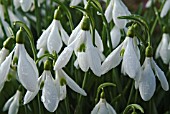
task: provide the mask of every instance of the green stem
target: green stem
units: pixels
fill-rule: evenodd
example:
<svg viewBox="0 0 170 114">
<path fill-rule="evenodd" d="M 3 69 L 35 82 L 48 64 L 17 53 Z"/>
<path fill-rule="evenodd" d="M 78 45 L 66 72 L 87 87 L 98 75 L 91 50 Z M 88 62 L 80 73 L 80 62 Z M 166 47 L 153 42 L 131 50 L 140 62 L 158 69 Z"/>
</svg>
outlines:
<svg viewBox="0 0 170 114">
<path fill-rule="evenodd" d="M 39 114 L 41 114 L 41 109 L 40 100 L 40 96 L 38 92 L 38 104 Z"/>
<path fill-rule="evenodd" d="M 41 16 L 39 15 L 41 15 L 38 5 L 38 0 L 34 0 L 35 5 L 35 9 L 36 21 L 36 26 L 38 38 L 40 36 L 41 30 Z"/>
<path fill-rule="evenodd" d="M 80 114 L 80 110 L 82 110 L 81 107 L 80 102 L 81 104 L 82 97 L 81 93 L 78 100 L 78 103 L 76 104 L 78 104 L 75 111 L 75 114 Z M 87 81 L 87 75 L 88 77 L 87 73 L 89 72 L 85 72 L 82 86 L 82 89 L 84 89 L 86 81 Z"/>
<path fill-rule="evenodd" d="M 133 96 L 134 87 L 133 86 L 133 82 L 132 84 L 129 97 L 128 100 L 127 105 L 129 105 L 131 101 L 131 99 Z"/>
<path fill-rule="evenodd" d="M 34 39 L 33 35 L 31 31 L 26 25 L 26 24 L 20 21 L 16 21 L 15 23 L 14 21 L 14 25 L 20 25 L 18 26 L 23 27 L 27 34 L 30 42 L 33 53 L 34 57 L 34 60 L 38 59 L 37 58 L 37 53 L 34 43 Z"/>
</svg>

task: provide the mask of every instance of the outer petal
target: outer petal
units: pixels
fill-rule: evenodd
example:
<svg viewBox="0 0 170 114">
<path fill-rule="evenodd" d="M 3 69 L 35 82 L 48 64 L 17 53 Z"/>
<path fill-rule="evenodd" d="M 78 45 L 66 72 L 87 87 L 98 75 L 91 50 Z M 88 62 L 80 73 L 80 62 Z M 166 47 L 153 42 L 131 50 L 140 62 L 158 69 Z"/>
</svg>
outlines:
<svg viewBox="0 0 170 114">
<path fill-rule="evenodd" d="M 49 35 L 51 31 L 51 27 L 52 28 L 54 24 L 54 20 L 53 20 L 49 27 L 44 31 L 40 37 L 37 42 L 37 46 L 36 44 L 37 49 L 38 49 L 42 48 L 47 47 L 47 40 Z"/>
<path fill-rule="evenodd" d="M 109 114 L 118 114 L 116 112 L 111 105 L 106 102 L 106 106 L 108 110 Z"/>
<path fill-rule="evenodd" d="M 122 16 L 126 16 L 130 14 L 127 14 L 127 9 L 123 8 L 126 6 L 124 4 L 122 7 L 123 2 L 122 4 L 121 1 L 117 0 L 115 0 L 114 3 L 113 11 L 112 14 L 115 25 L 121 29 L 125 27 L 128 21 L 124 19 L 119 19 L 116 17 Z"/>
<path fill-rule="evenodd" d="M 148 101 L 153 95 L 155 91 L 156 86 L 156 82 L 154 74 L 151 67 L 151 63 L 149 62 L 151 62 L 150 58 L 146 58 L 145 61 L 144 65 L 145 64 L 144 70 L 141 77 L 139 85 L 139 89 L 140 93 L 141 96 L 144 101 Z"/>
<path fill-rule="evenodd" d="M 74 6 L 78 5 L 81 1 L 82 0 L 71 0 L 70 6 Z"/>
<path fill-rule="evenodd" d="M 8 55 L 9 54 L 9 50 L 3 47 L 0 51 L 0 64 L 3 62 Z"/>
<path fill-rule="evenodd" d="M 20 6 L 20 0 L 13 0 L 13 2 L 15 9 L 18 9 Z"/>
<path fill-rule="evenodd" d="M 140 67 L 140 63 L 135 52 L 134 47 L 133 40 L 132 38 L 128 38 L 128 43 L 124 53 L 123 60 L 123 61 L 122 65 L 125 65 L 123 66 L 125 71 L 131 78 L 135 78 L 135 77 L 139 70 L 141 66 Z"/>
<path fill-rule="evenodd" d="M 14 100 L 14 96 L 12 96 L 5 104 L 3 108 L 3 111 L 5 111 L 9 109 L 9 107 L 13 101 Z"/>
<path fill-rule="evenodd" d="M 66 90 L 66 85 L 62 85 L 64 86 L 60 86 L 60 100 L 62 100 L 66 98 L 67 91 Z"/>
<path fill-rule="evenodd" d="M 13 50 L 7 58 L 6 56 L 6 58 L 2 64 L 1 63 L 0 70 L 0 92 L 3 87 L 7 77 L 8 73 L 10 69 L 10 65 L 12 60 Z"/>
<path fill-rule="evenodd" d="M 20 90 L 19 92 L 18 90 L 14 98 L 14 99 L 9 108 L 8 114 L 17 114 L 18 113 L 19 105 L 19 101 L 21 94 Z"/>
<path fill-rule="evenodd" d="M 63 28 L 60 22 L 59 21 L 60 29 L 61 37 L 63 41 L 65 44 L 66 45 L 68 45 L 69 36 L 65 30 Z"/>
<path fill-rule="evenodd" d="M 113 5 L 113 2 L 111 0 L 108 6 L 105 11 L 105 16 L 108 22 L 110 22 L 112 18 Z"/>
<path fill-rule="evenodd" d="M 118 46 L 115 50 L 112 51 L 104 61 L 102 64 L 101 68 L 102 70 L 102 74 L 104 74 L 110 70 L 111 69 L 115 67 L 120 64 L 120 63 L 122 59 L 121 55 L 120 54 L 123 44 L 122 42 L 122 44 Z"/>
<path fill-rule="evenodd" d="M 95 32 L 95 44 L 99 50 L 99 51 L 103 52 L 104 48 L 103 50 L 103 43 L 99 34 L 96 29 Z"/>
<path fill-rule="evenodd" d="M 41 99 L 45 107 L 48 111 L 53 112 L 57 109 L 59 101 L 59 99 L 58 92 L 54 83 L 54 80 L 53 80 L 50 72 L 49 72 L 46 77 L 46 79 L 44 83 L 44 87 L 43 87 Z"/>
<path fill-rule="evenodd" d="M 79 67 L 85 72 L 87 72 L 89 68 L 89 62 L 88 64 L 87 54 L 84 52 L 78 52 L 77 61 L 78 59 Z"/>
<path fill-rule="evenodd" d="M 160 52 L 159 52 L 162 59 L 164 63 L 164 64 L 168 64 L 170 59 L 170 50 L 168 49 L 169 41 L 169 37 L 170 39 L 169 35 L 164 33 L 163 36 L 161 43 L 162 41 L 162 45 L 160 49 Z"/>
<path fill-rule="evenodd" d="M 147 8 L 151 7 L 153 0 L 148 0 L 145 6 Z"/>
<path fill-rule="evenodd" d="M 26 12 L 30 10 L 33 3 L 32 0 L 20 0 L 21 7 L 24 12 Z"/>
<path fill-rule="evenodd" d="M 157 65 L 153 59 L 152 57 L 152 63 L 154 71 L 155 71 L 156 75 L 161 83 L 162 88 L 166 91 L 170 90 L 169 89 L 169 85 L 168 82 L 164 73 Z"/>
<path fill-rule="evenodd" d="M 161 40 L 156 50 L 155 56 L 156 60 L 159 56 L 160 58 L 160 50 L 162 46 L 162 40 Z"/>
<path fill-rule="evenodd" d="M 111 30 L 110 35 L 111 35 L 112 47 L 114 48 L 119 44 L 121 36 L 120 29 L 118 27 L 114 26 L 115 27 Z"/>
<path fill-rule="evenodd" d="M 63 52 L 60 54 L 55 64 L 54 69 L 55 70 L 60 69 L 64 67 L 65 67 L 65 66 L 69 61 L 71 57 L 73 50 L 72 48 L 68 46 L 69 47 L 64 48 Z"/>
<path fill-rule="evenodd" d="M 18 76 L 20 81 L 25 88 L 30 91 L 33 92 L 35 91 L 37 86 L 38 86 L 38 70 L 35 63 L 32 58 L 28 55 L 25 49 L 24 44 L 17 44 L 19 48 L 19 53 L 18 66 L 17 70 L 18 72 Z"/>
<path fill-rule="evenodd" d="M 54 51 L 56 51 L 58 54 L 59 52 L 60 51 L 63 44 L 62 45 L 61 35 L 60 37 L 58 26 L 60 25 L 57 23 L 60 23 L 56 20 L 54 20 L 53 27 L 52 26 L 51 31 L 48 38 L 47 43 L 47 47 L 49 52 L 52 53 Z"/>
<path fill-rule="evenodd" d="M 168 12 L 170 8 L 170 1 L 168 0 L 166 0 L 165 4 L 164 5 L 160 15 L 162 19 L 164 17 L 164 15 L 165 17 Z"/>
<path fill-rule="evenodd" d="M 85 91 L 76 84 L 62 69 L 58 71 L 59 75 L 60 76 L 64 76 L 68 86 L 73 90 L 76 92 L 81 94 L 85 96 L 87 95 Z"/>
</svg>

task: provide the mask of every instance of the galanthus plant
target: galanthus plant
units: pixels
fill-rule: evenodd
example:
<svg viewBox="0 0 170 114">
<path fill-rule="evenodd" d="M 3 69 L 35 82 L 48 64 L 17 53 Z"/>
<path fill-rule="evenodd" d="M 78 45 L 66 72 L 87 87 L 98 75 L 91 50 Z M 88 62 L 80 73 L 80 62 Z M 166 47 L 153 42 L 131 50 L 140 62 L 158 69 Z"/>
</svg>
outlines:
<svg viewBox="0 0 170 114">
<path fill-rule="evenodd" d="M 0 114 L 169 114 L 170 110 L 169 104 L 170 98 L 169 84 L 170 80 L 170 26 L 170 15 L 169 11 L 170 7 L 170 0 L 0 0 Z"/>
</svg>

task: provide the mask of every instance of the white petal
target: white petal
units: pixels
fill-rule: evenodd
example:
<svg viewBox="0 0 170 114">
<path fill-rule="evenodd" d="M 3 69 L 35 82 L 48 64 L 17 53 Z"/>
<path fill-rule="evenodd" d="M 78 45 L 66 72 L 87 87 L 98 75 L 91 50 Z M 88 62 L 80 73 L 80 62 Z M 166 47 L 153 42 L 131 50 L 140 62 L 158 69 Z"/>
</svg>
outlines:
<svg viewBox="0 0 170 114">
<path fill-rule="evenodd" d="M 24 12 L 26 12 L 30 10 L 33 3 L 32 0 L 20 0 L 21 7 Z"/>
<path fill-rule="evenodd" d="M 71 57 L 73 50 L 73 49 L 69 47 L 65 47 L 67 48 L 64 48 L 63 52 L 60 54 L 55 64 L 54 69 L 55 70 L 60 69 L 64 67 L 65 67 L 65 66 L 69 61 Z"/>
<path fill-rule="evenodd" d="M 76 59 L 74 63 L 74 65 L 78 70 L 79 66 L 78 59 Z"/>
<path fill-rule="evenodd" d="M 118 114 L 116 112 L 111 105 L 106 102 L 106 107 L 108 108 L 109 114 Z"/>
<path fill-rule="evenodd" d="M 161 40 L 156 50 L 155 56 L 156 60 L 159 56 L 160 58 L 160 49 L 162 46 L 162 40 Z"/>
<path fill-rule="evenodd" d="M 145 6 L 147 8 L 151 7 L 153 0 L 148 0 Z"/>
<path fill-rule="evenodd" d="M 9 108 L 8 114 L 17 114 L 19 109 L 19 101 L 21 94 L 20 90 L 19 92 L 18 90 L 14 98 L 14 99 Z"/>
<path fill-rule="evenodd" d="M 35 91 L 38 84 L 38 70 L 35 63 L 32 58 L 28 55 L 25 49 L 24 44 L 17 44 L 19 48 L 19 52 L 18 65 L 17 72 L 18 70 L 18 76 L 20 81 L 25 88 L 30 91 L 33 92 Z"/>
<path fill-rule="evenodd" d="M 0 64 L 3 62 L 8 55 L 9 54 L 9 50 L 3 47 L 0 51 Z"/>
<path fill-rule="evenodd" d="M 124 53 L 122 65 L 125 65 L 123 66 L 125 71 L 131 78 L 135 78 L 135 77 L 141 66 L 140 67 L 140 63 L 135 52 L 134 47 L 133 40 L 132 38 L 128 38 L 128 43 Z"/>
<path fill-rule="evenodd" d="M 54 23 L 52 29 L 51 27 L 51 31 L 47 40 L 47 47 L 49 52 L 52 53 L 54 51 L 56 51 L 56 53 L 60 53 L 59 52 L 61 49 L 63 44 L 62 43 L 61 37 L 59 33 L 58 24 L 59 22 L 56 20 L 54 20 Z"/>
<path fill-rule="evenodd" d="M 12 96 L 5 104 L 3 108 L 3 111 L 5 111 L 9 109 L 9 107 L 14 99 L 14 96 Z"/>
<path fill-rule="evenodd" d="M 8 72 L 9 74 L 10 66 L 12 60 L 13 50 L 7 58 L 6 56 L 6 58 L 2 64 L 0 66 L 0 88 L 2 89 L 7 78 Z"/>
<path fill-rule="evenodd" d="M 119 65 L 122 59 L 121 55 L 120 54 L 123 44 L 124 43 L 121 44 L 114 50 L 109 54 L 102 64 L 101 68 L 102 70 L 102 74 L 104 74 L 110 70 L 110 69 L 114 68 L 118 65 Z"/>
<path fill-rule="evenodd" d="M 114 3 L 113 11 L 112 14 L 114 22 L 117 27 L 121 29 L 125 27 L 128 21 L 124 19 L 118 19 L 119 16 L 126 16 L 130 14 L 127 14 L 127 10 L 128 9 L 124 8 L 124 5 L 123 7 L 121 1 L 117 0 L 115 0 Z"/>
<path fill-rule="evenodd" d="M 37 56 L 38 58 L 44 55 L 46 50 L 48 49 L 44 48 L 41 48 L 37 54 Z M 46 62 L 44 61 L 48 58 L 46 57 L 45 57 L 39 61 L 39 66 L 42 62 Z"/>
<path fill-rule="evenodd" d="M 43 103 L 45 107 L 48 111 L 53 112 L 57 109 L 59 101 L 59 99 L 58 92 L 54 83 L 54 80 L 52 78 L 51 73 L 47 75 L 46 78 L 45 83 L 44 81 L 44 86 L 42 92 L 41 100 Z"/>
<path fill-rule="evenodd" d="M 120 29 L 118 27 L 114 26 L 114 27 L 111 31 L 110 33 L 111 37 L 112 44 L 112 48 L 114 48 L 119 44 L 121 36 Z"/>
<path fill-rule="evenodd" d="M 73 81 L 62 69 L 58 71 L 58 72 L 60 76 L 64 76 L 66 80 L 67 84 L 70 88 L 76 92 L 81 94 L 82 95 L 86 96 L 87 95 L 85 91 L 81 88 L 80 89 L 79 85 L 76 84 L 75 81 Z"/>
<path fill-rule="evenodd" d="M 9 30 L 10 26 L 9 25 L 4 19 L 1 19 L 2 24 L 5 30 L 5 32 L 8 37 L 12 35 L 10 33 Z"/>
<path fill-rule="evenodd" d="M 60 29 L 61 37 L 63 41 L 65 44 L 66 45 L 68 45 L 69 36 L 65 30 L 63 28 L 61 24 L 62 23 L 58 23 L 60 24 Z"/>
<path fill-rule="evenodd" d="M 64 86 L 60 86 L 60 100 L 62 100 L 66 98 L 67 91 L 66 90 L 66 85 L 62 85 Z"/>
<path fill-rule="evenodd" d="M 156 82 L 154 74 L 152 70 L 150 61 L 152 60 L 149 59 L 145 59 L 145 64 L 144 62 L 145 66 L 140 80 L 139 87 L 140 94 L 143 100 L 146 101 L 150 100 L 153 95 L 155 91 L 156 86 Z"/>
<path fill-rule="evenodd" d="M 160 15 L 162 19 L 164 17 L 164 15 L 165 17 L 168 12 L 170 8 L 170 0 L 166 0 L 166 1 L 163 7 Z"/>
<path fill-rule="evenodd" d="M 98 32 L 97 31 L 96 29 L 95 32 L 95 44 L 100 51 L 103 52 L 104 48 L 103 50 L 103 43 L 101 38 Z"/>
<path fill-rule="evenodd" d="M 13 2 L 15 9 L 18 9 L 20 6 L 20 0 L 13 0 Z"/>
<path fill-rule="evenodd" d="M 168 82 L 164 73 L 157 65 L 153 59 L 152 57 L 152 61 L 154 72 L 155 70 L 156 75 L 161 83 L 162 88 L 166 91 L 170 90 L 169 89 L 169 85 Z"/>
<path fill-rule="evenodd" d="M 36 44 L 37 49 L 38 49 L 42 48 L 47 47 L 47 40 L 50 33 L 51 32 L 51 28 L 52 28 L 55 22 L 53 21 L 55 20 L 53 20 L 49 27 L 44 31 L 40 37 L 37 42 L 37 46 Z"/>
<path fill-rule="evenodd" d="M 83 19 L 82 19 L 80 23 L 72 32 L 68 41 L 68 44 L 71 44 L 75 39 L 77 35 L 81 29 L 80 26 Z"/>
<path fill-rule="evenodd" d="M 169 34 L 165 34 L 164 32 L 162 39 L 161 43 L 162 41 L 162 46 L 160 48 L 160 52 L 159 52 L 162 59 L 164 63 L 164 64 L 168 64 L 170 59 L 170 50 L 168 49 L 169 41 L 169 37 L 170 39 Z"/>
<path fill-rule="evenodd" d="M 100 56 L 96 48 L 92 46 L 86 48 L 88 49 L 85 51 L 87 51 L 87 55 L 88 63 L 91 69 L 95 75 L 100 76 L 101 76 L 101 61 Z"/>
<path fill-rule="evenodd" d="M 108 24 L 110 22 L 112 18 L 113 4 L 112 0 L 111 0 L 108 6 L 105 11 L 105 16 L 107 20 Z"/>
<path fill-rule="evenodd" d="M 71 0 L 70 6 L 74 6 L 78 5 L 81 1 L 82 0 Z"/>
<path fill-rule="evenodd" d="M 87 72 L 89 68 L 89 62 L 88 64 L 87 54 L 84 52 L 78 52 L 77 60 L 78 60 L 79 67 L 85 72 Z"/>
</svg>

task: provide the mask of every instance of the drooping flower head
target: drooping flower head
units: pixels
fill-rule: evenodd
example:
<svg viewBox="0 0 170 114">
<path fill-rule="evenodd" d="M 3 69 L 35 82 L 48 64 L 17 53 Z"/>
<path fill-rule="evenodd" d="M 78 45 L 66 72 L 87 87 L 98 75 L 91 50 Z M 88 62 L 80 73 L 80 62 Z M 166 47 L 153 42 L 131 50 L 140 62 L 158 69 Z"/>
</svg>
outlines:
<svg viewBox="0 0 170 114">
<path fill-rule="evenodd" d="M 149 45 L 146 49 L 146 55 L 145 53 L 146 57 L 145 60 L 142 66 L 141 72 L 141 76 L 137 79 L 135 83 L 136 83 L 136 88 L 139 88 L 139 91 L 141 96 L 144 101 L 146 101 L 150 100 L 154 93 L 156 88 L 156 82 L 155 75 L 156 75 L 161 83 L 162 88 L 166 91 L 170 90 L 169 89 L 169 85 L 168 82 L 164 73 L 157 65 L 155 61 L 154 62 L 152 55 L 153 57 L 152 47 L 150 46 Z"/>
<path fill-rule="evenodd" d="M 91 34 L 89 28 L 90 28 L 90 24 L 89 19 L 88 17 L 83 17 L 83 21 L 81 21 L 81 25 L 78 25 L 71 35 L 69 40 L 69 44 L 59 56 L 55 64 L 54 69 L 55 70 L 61 69 L 62 68 L 68 63 L 73 52 L 73 49 L 77 57 L 77 59 L 75 62 L 81 69 L 82 70 L 85 72 L 90 68 L 93 72 L 95 75 L 100 76 L 101 74 L 101 63 L 103 59 L 102 50 L 103 52 L 103 45 L 102 41 L 97 32 L 98 31 L 95 31 L 95 35 L 96 35 L 95 39 L 95 43 L 97 47 L 94 46 L 92 40 Z M 73 36 L 75 36 L 74 38 L 73 40 Z"/>
</svg>

